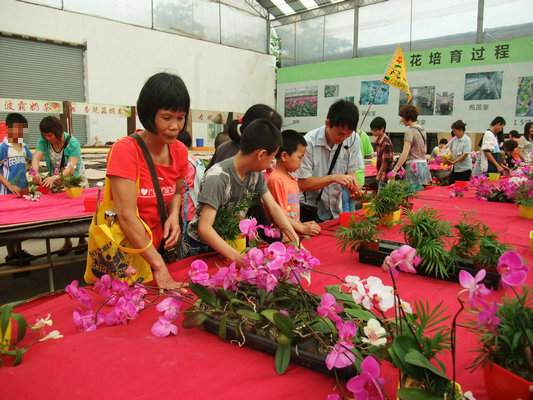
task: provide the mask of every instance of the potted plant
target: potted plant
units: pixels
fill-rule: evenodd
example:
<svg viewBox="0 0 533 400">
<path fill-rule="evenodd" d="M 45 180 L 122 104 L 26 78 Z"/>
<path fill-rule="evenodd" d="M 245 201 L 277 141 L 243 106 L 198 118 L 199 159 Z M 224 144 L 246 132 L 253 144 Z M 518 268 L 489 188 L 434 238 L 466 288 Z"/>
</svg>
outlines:
<svg viewBox="0 0 533 400">
<path fill-rule="evenodd" d="M 405 242 L 416 249 L 417 253 L 422 259 L 421 267 L 426 274 L 441 278 L 446 278 L 454 267 L 454 262 L 452 256 L 448 251 L 449 241 L 452 237 L 451 227 L 449 223 L 443 219 L 441 212 L 429 206 L 424 206 L 415 213 L 410 213 L 402 224 L 400 231 L 404 236 Z"/>
<path fill-rule="evenodd" d="M 454 252 L 459 258 L 471 258 L 476 252 L 480 240 L 483 233 L 488 227 L 482 222 L 471 215 L 476 212 L 473 210 L 461 213 L 462 217 L 457 223 L 452 226 L 456 233 L 455 241 L 450 250 Z"/>
<path fill-rule="evenodd" d="M 229 244 L 237 250 L 241 252 L 246 248 L 246 239 L 242 234 L 239 227 L 239 223 L 244 217 L 247 211 L 253 203 L 255 195 L 254 193 L 247 193 L 238 203 L 227 207 L 220 207 L 217 211 L 213 227 L 218 234 Z"/>
<path fill-rule="evenodd" d="M 377 217 L 373 216 L 362 218 L 357 221 L 353 214 L 347 225 L 349 226 L 340 226 L 336 229 L 334 234 L 337 241 L 338 248 L 344 253 L 348 247 L 351 253 L 355 252 L 359 246 L 365 247 L 377 251 L 379 248 L 379 238 L 384 232 L 378 229 L 379 220 Z"/>
<path fill-rule="evenodd" d="M 66 177 L 62 177 L 62 182 L 65 187 L 66 193 L 69 198 L 77 198 L 81 196 L 83 189 L 83 183 L 85 179 L 84 176 L 80 175 L 74 176 L 75 175 L 70 175 Z"/>
<path fill-rule="evenodd" d="M 514 202 L 518 204 L 519 208 L 519 212 L 521 217 L 526 218 L 533 219 L 533 180 L 530 175 L 529 177 L 523 177 L 526 179 L 522 179 L 522 182 L 518 184 L 518 186 L 513 195 Z"/>
<path fill-rule="evenodd" d="M 399 220 L 401 211 L 400 207 L 406 200 L 408 196 L 407 185 L 401 180 L 390 179 L 377 195 L 370 203 L 365 211 L 365 215 L 375 215 L 380 218 L 385 222 L 395 221 Z"/>
<path fill-rule="evenodd" d="M 500 257 L 507 251 L 512 250 L 509 244 L 499 241 L 498 236 L 487 228 L 483 233 L 479 241 L 477 253 L 472 258 L 473 263 L 475 268 L 480 269 L 485 269 L 489 271 L 495 271 Z"/>
<path fill-rule="evenodd" d="M 475 286 L 476 290 L 469 302 L 470 319 L 466 321 L 465 325 L 468 329 L 477 334 L 479 348 L 475 350 L 478 355 L 469 369 L 483 368 L 485 381 L 490 400 L 530 398 L 531 394 L 529 389 L 533 382 L 533 358 L 532 354 L 533 344 L 533 288 L 523 285 L 530 268 L 524 264 L 517 252 L 509 251 L 500 257 L 498 266 L 503 286 L 512 290 L 513 296 L 506 293 L 500 302 L 494 301 L 490 298 L 491 292 L 479 284 L 474 283 L 474 277 L 469 277 L 471 287 Z"/>
</svg>

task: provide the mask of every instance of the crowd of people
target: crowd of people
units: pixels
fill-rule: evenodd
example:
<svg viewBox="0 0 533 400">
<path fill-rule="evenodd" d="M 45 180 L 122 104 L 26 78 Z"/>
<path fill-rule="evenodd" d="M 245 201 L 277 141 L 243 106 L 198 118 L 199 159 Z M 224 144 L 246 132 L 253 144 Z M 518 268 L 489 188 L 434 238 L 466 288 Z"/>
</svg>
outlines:
<svg viewBox="0 0 533 400">
<path fill-rule="evenodd" d="M 418 123 L 418 108 L 411 105 L 402 106 L 398 114 L 406 128 L 402 151 L 395 161 L 392 143 L 386 132 L 385 118 L 376 117 L 369 124 L 375 140 L 373 147 L 366 133 L 358 130 L 359 111 L 356 105 L 346 100 L 340 100 L 330 105 L 324 125 L 303 135 L 293 130 L 281 131 L 282 118 L 273 108 L 262 104 L 252 105 L 242 117 L 226 123 L 226 131 L 219 135 L 227 141 L 217 145 L 214 155 L 206 169 L 189 151 L 192 143 L 191 135 L 185 131 L 191 102 L 186 86 L 179 76 L 167 73 L 159 73 L 149 78 L 142 88 L 137 103 L 138 116 L 144 128 L 138 134 L 152 158 L 163 196 L 167 217 L 162 224 L 150 172 L 138 139 L 123 137 L 113 145 L 107 165 L 107 173 L 118 219 L 131 244 L 137 248 L 145 248 L 150 238 L 136 214 L 149 226 L 153 235 L 152 244 L 141 255 L 151 266 L 156 284 L 162 289 L 183 290 L 182 283 L 174 281 L 168 270 L 164 255 L 166 251 L 179 247 L 180 257 L 188 257 L 213 251 L 242 266 L 242 254 L 227 243 L 213 227 L 219 208 L 235 206 L 248 194 L 255 194 L 255 201 L 246 213 L 264 227 L 275 225 L 281 233 L 283 242 L 299 242 L 299 235 L 315 236 L 321 232 L 320 223 L 338 217 L 341 212 L 351 209 L 361 197 L 364 180 L 364 158 L 376 156 L 378 191 L 390 180 L 402 175 L 412 190 L 420 190 L 432 181 L 427 159 L 427 135 L 423 126 Z M 60 121 L 53 117 L 45 117 L 40 124 L 41 136 L 33 155 L 22 140 L 27 121 L 21 114 L 10 114 L 7 118 L 8 136 L 0 146 L 0 194 L 19 193 L 27 186 L 26 171 L 31 168 L 38 184 L 51 188 L 68 175 L 84 175 L 84 168 L 79 141 L 64 131 Z M 508 141 L 503 140 L 504 119 L 496 116 L 483 136 L 475 166 L 471 164 L 472 140 L 465 134 L 466 122 L 459 120 L 453 123 L 451 140 L 442 140 L 432 153 L 434 157 L 445 157 L 452 166 L 450 182 L 469 180 L 471 176 L 505 171 L 512 160 L 526 160 L 533 148 L 533 127 L 531 122 L 525 125 L 524 135 L 518 138 L 514 133 Z M 25 254 L 19 243 L 9 243 L 7 261 Z M 48 175 L 43 180 L 39 173 L 39 163 L 44 158 Z M 316 210 L 310 219 L 303 219 L 303 208 Z M 73 246 L 67 237 L 62 250 L 67 251 Z M 273 240 L 263 231 L 260 237 L 266 241 Z"/>
</svg>

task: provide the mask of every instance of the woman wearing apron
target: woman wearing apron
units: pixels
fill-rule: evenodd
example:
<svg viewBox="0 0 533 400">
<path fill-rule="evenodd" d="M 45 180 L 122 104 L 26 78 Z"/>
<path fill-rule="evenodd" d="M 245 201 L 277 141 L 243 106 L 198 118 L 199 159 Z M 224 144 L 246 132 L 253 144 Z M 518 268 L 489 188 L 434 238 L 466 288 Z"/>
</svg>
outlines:
<svg viewBox="0 0 533 400">
<path fill-rule="evenodd" d="M 472 174 L 473 176 L 477 176 L 481 174 L 487 175 L 490 173 L 502 173 L 509 168 L 501 165 L 501 153 L 497 137 L 500 132 L 502 132 L 506 123 L 503 117 L 497 116 L 492 122 L 489 128 L 485 133 L 480 144 L 480 149 Z"/>
</svg>

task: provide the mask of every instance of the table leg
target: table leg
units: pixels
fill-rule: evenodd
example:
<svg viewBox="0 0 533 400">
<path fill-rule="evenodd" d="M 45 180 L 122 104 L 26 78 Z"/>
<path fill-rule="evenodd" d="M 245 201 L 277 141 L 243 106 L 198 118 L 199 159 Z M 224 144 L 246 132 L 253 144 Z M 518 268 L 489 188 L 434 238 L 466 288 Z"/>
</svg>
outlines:
<svg viewBox="0 0 533 400">
<path fill-rule="evenodd" d="M 50 243 L 50 239 L 46 237 L 46 241 L 47 259 L 49 264 L 48 271 L 49 282 L 50 292 L 54 292 L 54 286 L 53 269 L 51 251 Z"/>
</svg>

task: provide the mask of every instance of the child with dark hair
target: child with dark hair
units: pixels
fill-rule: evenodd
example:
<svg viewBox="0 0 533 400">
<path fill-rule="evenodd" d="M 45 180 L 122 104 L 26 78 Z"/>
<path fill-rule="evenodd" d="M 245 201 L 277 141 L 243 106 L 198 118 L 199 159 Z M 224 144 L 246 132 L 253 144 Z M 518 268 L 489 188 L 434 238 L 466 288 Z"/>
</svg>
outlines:
<svg viewBox="0 0 533 400">
<path fill-rule="evenodd" d="M 260 118 L 249 124 L 241 138 L 239 152 L 234 156 L 218 163 L 208 170 L 202 180 L 198 197 L 198 205 L 193 219 L 189 224 L 187 231 L 184 235 L 181 251 L 183 258 L 215 250 L 230 260 L 242 265 L 241 254 L 222 239 L 220 235 L 213 228 L 218 209 L 232 207 L 239 203 L 243 197 L 251 193 L 260 196 L 266 209 L 279 229 L 288 234 L 289 240 L 297 242 L 298 237 L 285 213 L 275 201 L 268 190 L 262 170 L 268 168 L 282 143 L 281 135 L 278 128 L 269 120 Z"/>
<path fill-rule="evenodd" d="M 435 147 L 432 151 L 430 155 L 431 158 L 442 157 L 451 155 L 451 151 L 448 147 L 448 141 L 445 137 L 439 140 L 439 145 Z"/>
<path fill-rule="evenodd" d="M 304 222 L 300 222 L 300 203 L 299 190 L 297 179 L 291 174 L 299 168 L 306 151 L 307 143 L 303 135 L 293 130 L 286 130 L 282 132 L 283 144 L 276 156 L 276 165 L 269 177 L 267 181 L 268 188 L 275 200 L 285 212 L 289 219 L 294 230 L 298 233 L 306 235 L 315 236 L 319 234 L 321 229 L 319 225 L 314 221 Z"/>
<path fill-rule="evenodd" d="M 231 121 L 228 126 L 228 133 L 230 140 L 217 147 L 214 154 L 207 167 L 207 169 L 211 168 L 216 163 L 236 155 L 240 148 L 240 143 L 242 134 L 249 124 L 253 121 L 259 118 L 263 118 L 269 120 L 279 129 L 281 129 L 282 121 L 281 117 L 272 107 L 262 104 L 255 104 L 248 109 L 242 117 Z"/>
<path fill-rule="evenodd" d="M 27 187 L 26 171 L 28 165 L 32 159 L 32 154 L 28 147 L 23 143 L 23 134 L 28 126 L 28 122 L 23 115 L 16 113 L 7 114 L 6 123 L 8 134 L 0 145 L 0 195 L 13 194 L 20 194 L 21 190 Z M 7 262 L 20 258 L 30 257 L 32 256 L 21 248 L 21 242 L 8 242 L 7 247 L 7 255 L 5 258 Z M 21 260 L 20 265 L 29 265 L 28 261 L 22 262 Z"/>
<path fill-rule="evenodd" d="M 376 162 L 377 172 L 376 179 L 378 182 L 378 191 L 384 187 L 388 179 L 388 174 L 392 167 L 394 155 L 392 142 L 385 132 L 386 128 L 386 121 L 381 117 L 376 117 L 371 121 L 370 126 L 372 133 L 376 138 L 377 161 Z"/>
<path fill-rule="evenodd" d="M 516 162 L 520 160 L 517 149 L 518 149 L 518 143 L 514 140 L 510 139 L 505 141 L 502 148 L 503 152 L 503 164 L 510 168 L 515 168 Z"/>
</svg>

